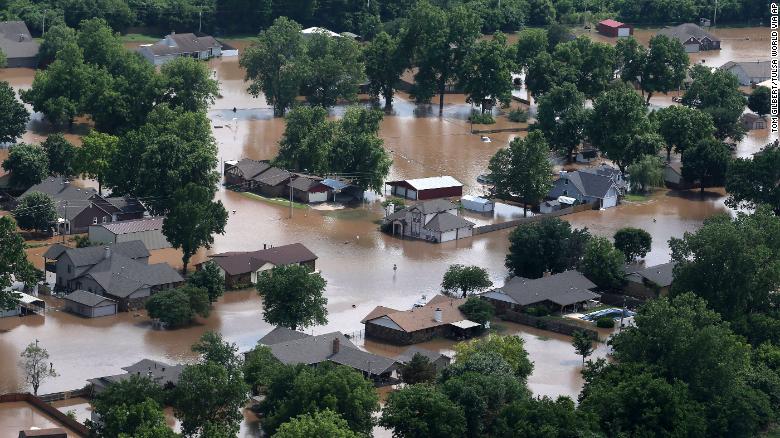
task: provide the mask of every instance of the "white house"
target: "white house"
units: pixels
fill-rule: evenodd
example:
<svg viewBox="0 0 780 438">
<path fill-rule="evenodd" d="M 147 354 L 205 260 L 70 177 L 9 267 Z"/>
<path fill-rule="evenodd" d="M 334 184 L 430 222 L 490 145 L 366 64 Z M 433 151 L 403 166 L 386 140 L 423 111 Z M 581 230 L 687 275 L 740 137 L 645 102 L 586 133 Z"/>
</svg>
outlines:
<svg viewBox="0 0 780 438">
<path fill-rule="evenodd" d="M 215 57 L 222 56 L 222 44 L 211 36 L 205 36 L 199 37 L 192 33 L 177 34 L 174 31 L 163 39 L 153 44 L 142 45 L 136 50 L 150 62 L 156 65 L 162 65 L 178 57 L 191 57 L 197 59 L 205 60 Z"/>
<path fill-rule="evenodd" d="M 560 177 L 554 183 L 552 188 L 548 194 L 547 199 L 558 199 L 562 196 L 576 199 L 579 203 L 594 203 L 600 208 L 611 208 L 617 205 L 620 194 L 620 189 L 611 176 L 581 170 L 572 172 L 560 171 Z"/>
<path fill-rule="evenodd" d="M 771 75 L 771 62 L 768 60 L 758 60 L 754 61 L 741 61 L 737 62 L 733 61 L 728 62 L 721 66 L 720 69 L 728 71 L 735 75 L 738 79 L 740 85 L 747 86 L 754 84 L 759 84 L 770 79 Z"/>
</svg>

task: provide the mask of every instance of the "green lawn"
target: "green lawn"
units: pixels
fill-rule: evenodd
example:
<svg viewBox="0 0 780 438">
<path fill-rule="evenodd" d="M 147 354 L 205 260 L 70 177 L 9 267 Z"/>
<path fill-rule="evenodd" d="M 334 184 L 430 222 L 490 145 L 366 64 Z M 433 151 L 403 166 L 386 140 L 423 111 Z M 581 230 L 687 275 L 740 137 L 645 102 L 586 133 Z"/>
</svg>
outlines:
<svg viewBox="0 0 780 438">
<path fill-rule="evenodd" d="M 157 36 L 141 34 L 126 34 L 120 36 L 121 41 L 128 43 L 132 42 L 137 43 L 153 43 L 158 41 L 163 38 L 161 36 Z"/>
<path fill-rule="evenodd" d="M 275 198 L 269 198 L 265 197 L 249 192 L 241 192 L 242 195 L 251 199 L 257 200 L 268 203 L 282 206 L 289 207 L 290 202 L 289 199 Z M 305 209 L 309 208 L 308 205 L 295 202 L 292 203 L 294 209 Z"/>
<path fill-rule="evenodd" d="M 631 202 L 643 202 L 647 201 L 651 198 L 650 197 L 645 195 L 632 194 L 629 194 L 625 195 L 624 200 Z"/>
</svg>

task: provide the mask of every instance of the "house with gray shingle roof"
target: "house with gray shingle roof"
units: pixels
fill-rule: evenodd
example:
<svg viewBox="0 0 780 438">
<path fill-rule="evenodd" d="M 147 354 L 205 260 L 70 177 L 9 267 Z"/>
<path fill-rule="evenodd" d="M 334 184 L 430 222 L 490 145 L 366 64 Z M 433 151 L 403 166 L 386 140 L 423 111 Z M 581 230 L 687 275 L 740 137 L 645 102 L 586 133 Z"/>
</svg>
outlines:
<svg viewBox="0 0 780 438">
<path fill-rule="evenodd" d="M 406 364 L 410 362 L 415 355 L 419 354 L 428 359 L 429 362 L 433 364 L 437 372 L 449 366 L 451 362 L 451 358 L 441 353 L 435 352 L 424 348 L 413 346 L 408 348 L 401 354 L 395 357 L 396 361 L 401 364 Z"/>
<path fill-rule="evenodd" d="M 34 41 L 26 25 L 23 21 L 4 21 L 0 23 L 0 50 L 7 58 L 7 67 L 12 68 L 22 67 L 35 68 L 38 62 L 38 58 L 39 44 Z"/>
<path fill-rule="evenodd" d="M 83 290 L 77 290 L 63 297 L 65 305 L 65 310 L 89 318 L 113 315 L 117 313 L 117 302 L 109 298 Z"/>
<path fill-rule="evenodd" d="M 570 172 L 561 171 L 558 179 L 554 182 L 552 187 L 547 196 L 548 199 L 557 199 L 562 196 L 576 199 L 580 203 L 594 204 L 599 208 L 609 208 L 617 206 L 620 194 L 620 189 L 614 178 L 614 174 L 595 171 L 578 170 Z"/>
<path fill-rule="evenodd" d="M 223 45 L 211 36 L 197 36 L 192 33 L 185 33 L 179 34 L 172 32 L 163 39 L 153 44 L 147 44 L 139 46 L 138 51 L 142 56 L 155 65 L 162 65 L 178 57 L 189 57 L 202 60 L 205 60 L 221 56 Z"/>
<path fill-rule="evenodd" d="M 576 309 L 586 302 L 599 298 L 599 294 L 592 292 L 597 286 L 578 271 L 570 270 L 536 279 L 528 279 L 520 277 L 513 277 L 503 286 L 479 295 L 493 304 L 498 315 L 507 310 L 519 310 L 531 306 L 544 306 L 551 310 L 558 310 L 563 311 L 567 308 Z"/>
<path fill-rule="evenodd" d="M 693 23 L 685 23 L 677 26 L 664 28 L 658 32 L 658 35 L 664 35 L 670 38 L 678 40 L 683 46 L 686 52 L 693 53 L 701 51 L 716 50 L 720 50 L 721 40 L 701 27 Z"/>
<path fill-rule="evenodd" d="M 457 205 L 445 199 L 434 199 L 417 203 L 386 216 L 383 222 L 383 228 L 393 235 L 416 238 L 437 243 L 460 239 L 472 236 L 474 223 L 459 216 L 459 210 Z"/>
<path fill-rule="evenodd" d="M 281 246 L 274 246 L 255 251 L 237 251 L 213 254 L 209 256 L 210 260 L 196 265 L 196 269 L 201 270 L 206 263 L 215 263 L 225 280 L 226 288 L 231 289 L 247 287 L 256 283 L 259 275 L 264 271 L 283 266 L 292 265 L 300 265 L 305 267 L 310 271 L 315 271 L 317 256 L 300 242 Z"/>
<path fill-rule="evenodd" d="M 173 365 L 158 361 L 149 359 L 143 359 L 133 364 L 122 368 L 124 373 L 120 374 L 89 379 L 88 381 L 92 386 L 92 394 L 95 395 L 100 393 L 112 384 L 123 381 L 128 380 L 133 376 L 146 377 L 164 389 L 171 389 L 177 385 L 181 374 L 184 369 L 184 365 L 179 364 Z"/>
<path fill-rule="evenodd" d="M 624 268 L 626 275 L 625 277 L 626 281 L 623 288 L 625 294 L 642 300 L 667 296 L 673 283 L 675 262 L 646 267 L 634 264 L 628 265 Z"/>
<path fill-rule="evenodd" d="M 719 69 L 729 71 L 737 77 L 740 85 L 747 86 L 754 84 L 758 84 L 771 79 L 771 60 L 757 60 L 755 61 L 730 61 L 719 67 Z"/>
</svg>

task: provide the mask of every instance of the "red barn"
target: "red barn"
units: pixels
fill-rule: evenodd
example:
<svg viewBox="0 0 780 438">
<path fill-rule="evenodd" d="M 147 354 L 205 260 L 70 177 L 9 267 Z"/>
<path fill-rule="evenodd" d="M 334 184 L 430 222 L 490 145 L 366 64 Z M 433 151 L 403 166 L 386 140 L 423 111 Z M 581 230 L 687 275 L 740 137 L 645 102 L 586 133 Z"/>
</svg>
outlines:
<svg viewBox="0 0 780 438">
<path fill-rule="evenodd" d="M 633 28 L 629 25 L 611 19 L 607 19 L 602 21 L 597 24 L 597 31 L 601 34 L 610 37 L 625 37 L 633 35 Z"/>
<path fill-rule="evenodd" d="M 453 177 L 449 176 L 443 176 L 439 177 L 434 177 L 386 182 L 391 188 L 391 193 L 397 196 L 414 200 L 424 200 L 449 197 L 458 197 L 462 196 L 463 185 Z"/>
</svg>

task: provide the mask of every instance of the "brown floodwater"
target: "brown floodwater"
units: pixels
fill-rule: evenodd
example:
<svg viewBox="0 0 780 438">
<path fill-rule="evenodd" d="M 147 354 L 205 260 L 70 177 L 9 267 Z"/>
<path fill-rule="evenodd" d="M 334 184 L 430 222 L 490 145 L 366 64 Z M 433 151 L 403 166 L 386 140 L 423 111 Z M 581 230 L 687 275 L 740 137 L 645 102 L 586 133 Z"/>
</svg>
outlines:
<svg viewBox="0 0 780 438">
<path fill-rule="evenodd" d="M 220 188 L 216 196 L 230 212 L 225 234 L 216 236 L 212 249 L 200 251 L 193 261 L 203 260 L 208 252 L 255 250 L 267 244 L 303 243 L 318 255 L 317 267 L 327 281 L 329 324 L 311 329 L 312 334 L 336 330 L 359 335 L 361 319 L 377 305 L 406 309 L 424 294 L 430 297 L 439 291 L 442 276 L 449 265 L 457 263 L 486 267 L 494 284 L 501 285 L 507 274 L 504 264 L 510 229 L 440 245 L 396 239 L 378 232 L 376 222 L 382 215 L 377 196 L 360 206 L 342 209 L 295 209 L 290 220 L 288 207 L 265 202 Z M 144 357 L 176 363 L 194 360 L 190 347 L 205 330 L 216 330 L 243 349 L 249 348 L 272 327 L 262 320 L 262 303 L 254 290 L 229 292 L 215 304 L 212 315 L 188 328 L 171 331 L 155 330 L 143 311 L 90 320 L 60 311 L 61 301 L 47 298 L 51 310 L 44 316 L 0 319 L 0 392 L 19 390 L 23 381 L 16 364 L 20 351 L 36 338 L 47 349 L 60 376 L 45 382 L 40 389 L 43 393 L 82 387 L 88 378 L 119 373 L 121 368 Z M 490 144 L 470 133 L 467 118 L 470 108 L 462 95 L 447 95 L 444 116 L 438 117 L 438 107 L 415 107 L 403 93 L 398 95 L 393 112 L 385 117 L 380 132 L 393 159 L 390 179 L 450 174 L 465 184 L 465 193 L 482 194 L 484 189 L 474 179 L 485 170 L 490 157 L 519 133 L 490 134 Z M 628 203 L 606 211 L 588 211 L 564 217 L 576 227 L 588 227 L 594 234 L 610 236 L 622 226 L 636 226 L 652 233 L 653 245 L 646 263 L 662 263 L 669 260 L 668 239 L 695 229 L 711 214 L 730 211 L 723 205 L 724 193 L 712 190 L 702 199 L 697 194 L 660 190 L 644 203 Z M 236 58 L 209 61 L 209 67 L 220 82 L 221 96 L 209 111 L 219 148 L 220 162 L 244 157 L 273 158 L 285 123 L 274 117 L 264 99 L 249 96 Z M 536 368 L 528 383 L 535 394 L 576 396 L 581 387 L 580 363 L 567 337 L 503 322 L 504 331 L 522 336 Z M 15 88 L 30 87 L 32 70 L 0 69 L 0 80 L 9 80 Z M 180 267 L 180 252 L 170 249 L 154 252 L 152 262 L 166 261 Z M 24 140 L 35 141 L 49 133 L 46 122 L 34 122 Z M 364 348 L 381 354 L 396 355 L 399 349 L 367 340 Z M 442 352 L 451 352 L 453 343 L 439 339 L 423 345 Z M 28 250 L 31 259 L 40 266 L 44 246 Z M 518 216 L 518 209 L 507 206 L 500 209 L 502 219 Z M 765 139 L 760 138 L 737 151 L 747 154 Z M 256 420 L 244 422 L 249 437 L 257 430 Z M 345 111 L 343 105 L 332 110 L 334 118 Z M 597 356 L 606 355 L 606 347 L 600 344 Z M 496 218 L 473 217 L 488 223 Z M 499 118 L 501 126 L 515 125 Z M 77 139 L 81 126 L 71 136 Z"/>
</svg>

